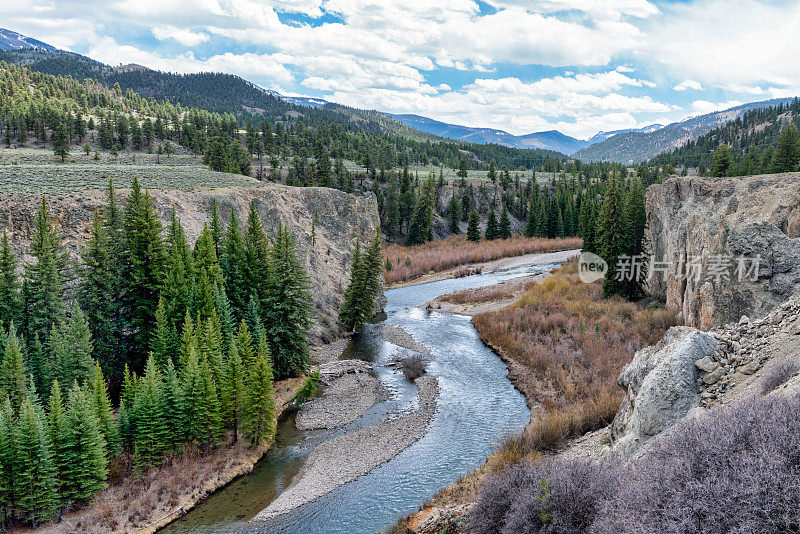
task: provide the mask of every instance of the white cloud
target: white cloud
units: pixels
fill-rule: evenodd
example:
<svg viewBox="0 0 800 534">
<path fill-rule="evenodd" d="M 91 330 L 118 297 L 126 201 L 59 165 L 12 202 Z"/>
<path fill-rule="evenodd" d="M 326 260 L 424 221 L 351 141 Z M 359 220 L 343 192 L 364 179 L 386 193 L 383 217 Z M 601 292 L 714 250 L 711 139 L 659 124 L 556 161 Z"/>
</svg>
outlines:
<svg viewBox="0 0 800 534">
<path fill-rule="evenodd" d="M 170 25 L 170 26 L 154 26 L 151 31 L 154 37 L 160 40 L 172 39 L 185 46 L 189 47 L 193 47 L 208 41 L 210 38 L 208 34 L 201 32 L 195 32 L 190 30 L 178 28 Z"/>
<path fill-rule="evenodd" d="M 744 104 L 742 101 L 732 100 L 725 102 L 721 102 L 715 103 L 704 100 L 696 100 L 691 103 L 692 110 L 695 115 L 700 115 L 723 110 Z"/>
<path fill-rule="evenodd" d="M 684 80 L 672 88 L 676 91 L 683 91 L 691 89 L 691 90 L 700 91 L 703 89 L 702 85 L 698 82 L 694 80 Z"/>
</svg>

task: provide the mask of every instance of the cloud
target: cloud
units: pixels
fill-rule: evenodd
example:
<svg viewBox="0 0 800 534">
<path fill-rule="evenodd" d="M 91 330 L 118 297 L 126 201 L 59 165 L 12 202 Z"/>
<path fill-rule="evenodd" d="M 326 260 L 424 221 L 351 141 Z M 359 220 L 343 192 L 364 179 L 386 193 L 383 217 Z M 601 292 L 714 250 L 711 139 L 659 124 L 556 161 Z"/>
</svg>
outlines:
<svg viewBox="0 0 800 534">
<path fill-rule="evenodd" d="M 700 91 L 704 88 L 702 86 L 699 82 L 692 80 L 684 80 L 684 81 L 674 86 L 673 89 L 676 91 L 683 91 L 691 89 L 691 90 Z"/>
<path fill-rule="evenodd" d="M 178 28 L 174 26 L 154 26 L 151 31 L 154 37 L 160 40 L 172 39 L 185 46 L 189 47 L 193 47 L 208 41 L 210 38 L 208 34 L 201 32 L 196 32 L 189 30 Z"/>
<path fill-rule="evenodd" d="M 743 102 L 732 100 L 725 102 L 712 103 L 712 102 L 704 100 L 696 100 L 691 103 L 691 107 L 694 114 L 699 115 L 705 114 L 717 111 L 725 110 L 743 104 Z"/>
</svg>

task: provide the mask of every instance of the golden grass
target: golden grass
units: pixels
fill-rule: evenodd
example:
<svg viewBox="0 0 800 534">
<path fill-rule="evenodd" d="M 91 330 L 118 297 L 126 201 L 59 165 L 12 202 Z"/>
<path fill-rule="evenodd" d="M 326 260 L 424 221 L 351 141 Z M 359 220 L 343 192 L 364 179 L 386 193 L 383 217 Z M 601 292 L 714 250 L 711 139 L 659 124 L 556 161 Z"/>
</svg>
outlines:
<svg viewBox="0 0 800 534">
<path fill-rule="evenodd" d="M 563 238 L 559 239 L 529 238 L 519 235 L 509 239 L 477 242 L 468 242 L 464 236 L 457 236 L 441 241 L 434 241 L 421 245 L 409 247 L 393 244 L 386 246 L 383 255 L 392 262 L 392 271 L 384 271 L 386 283 L 391 284 L 412 280 L 426 274 L 445 271 L 459 266 L 534 253 L 553 252 L 581 248 L 581 238 Z"/>
<path fill-rule="evenodd" d="M 623 397 L 623 391 L 615 384 L 619 372 L 637 350 L 658 341 L 669 327 L 675 324 L 676 318 L 674 311 L 661 308 L 653 308 L 617 299 L 602 299 L 600 284 L 584 284 L 577 278 L 577 265 L 574 261 L 565 265 L 548 278 L 526 290 L 515 303 L 502 309 L 475 315 L 473 322 L 482 339 L 511 363 L 510 370 L 515 383 L 531 402 L 544 408 L 541 416 L 535 418 L 523 433 L 506 436 L 501 442 L 491 463 L 499 468 L 538 451 L 556 448 L 567 439 L 607 425 L 611 422 Z"/>
</svg>

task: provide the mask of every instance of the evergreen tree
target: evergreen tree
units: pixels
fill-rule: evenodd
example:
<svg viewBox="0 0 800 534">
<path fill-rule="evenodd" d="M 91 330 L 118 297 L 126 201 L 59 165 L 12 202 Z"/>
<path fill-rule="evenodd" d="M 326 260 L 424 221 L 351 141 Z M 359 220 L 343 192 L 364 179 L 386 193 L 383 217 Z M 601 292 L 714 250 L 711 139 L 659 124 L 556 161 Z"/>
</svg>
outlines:
<svg viewBox="0 0 800 534">
<path fill-rule="evenodd" d="M 52 139 L 54 155 L 61 158 L 61 162 L 64 163 L 67 156 L 69 155 L 70 151 L 69 147 L 70 143 L 69 126 L 65 121 L 61 121 L 58 126 L 54 129 Z"/>
<path fill-rule="evenodd" d="M 249 210 L 244 241 L 244 246 L 246 263 L 245 268 L 245 284 L 243 290 L 248 297 L 255 297 L 257 305 L 263 310 L 267 303 L 267 286 L 271 276 L 271 268 L 270 247 L 254 202 L 252 202 Z"/>
<path fill-rule="evenodd" d="M 117 352 L 118 341 L 117 339 L 118 331 L 116 320 L 118 291 L 118 277 L 115 266 L 116 262 L 109 236 L 109 228 L 96 210 L 90 231 L 90 237 L 82 255 L 81 282 L 79 288 L 79 299 L 94 341 L 94 354 L 107 374 L 119 374 L 120 361 Z"/>
<path fill-rule="evenodd" d="M 233 436 L 233 442 L 236 443 L 238 439 L 239 424 L 242 406 L 242 402 L 244 393 L 244 370 L 242 366 L 242 361 L 234 342 L 230 356 L 225 362 L 225 368 L 221 388 L 221 405 L 222 417 L 226 427 L 231 428 Z"/>
<path fill-rule="evenodd" d="M 154 358 L 150 356 L 147 361 L 145 373 L 137 390 L 134 403 L 134 410 L 136 423 L 135 432 L 135 456 L 137 466 L 141 469 L 159 465 L 161 461 L 167 440 L 167 434 L 168 430 L 165 425 L 165 418 L 163 413 L 162 380 L 160 372 L 156 366 Z"/>
<path fill-rule="evenodd" d="M 242 430 L 249 439 L 254 447 L 258 446 L 270 439 L 274 432 L 274 424 L 275 410 L 272 380 L 273 376 L 269 353 L 266 344 L 262 341 L 259 345 L 255 361 L 246 378 L 244 398 L 242 409 Z"/>
<path fill-rule="evenodd" d="M 225 292 L 230 302 L 234 317 L 239 318 L 243 317 L 246 309 L 249 292 L 247 285 L 247 259 L 244 240 L 235 211 L 232 210 L 220 262 L 225 282 Z"/>
<path fill-rule="evenodd" d="M 359 304 L 363 299 L 363 292 L 365 288 L 365 281 L 364 263 L 361 258 L 361 249 L 360 240 L 357 239 L 356 244 L 351 263 L 351 268 L 350 281 L 345 291 L 344 300 L 339 315 L 339 321 L 345 330 L 351 331 L 360 326 L 368 319 L 363 316 L 363 310 Z"/>
<path fill-rule="evenodd" d="M 508 212 L 505 205 L 503 205 L 500 221 L 499 223 L 498 236 L 503 239 L 507 239 L 512 237 L 511 223 Z"/>
<path fill-rule="evenodd" d="M 777 147 L 771 158 L 769 172 L 774 173 L 790 172 L 797 170 L 798 162 L 800 162 L 800 138 L 794 124 L 790 124 L 779 135 Z"/>
<path fill-rule="evenodd" d="M 460 233 L 459 223 L 460 219 L 460 209 L 459 202 L 454 190 L 448 207 L 449 223 L 450 223 L 449 228 L 450 233 L 456 235 Z"/>
<path fill-rule="evenodd" d="M 166 443 L 171 450 L 175 450 L 186 438 L 186 422 L 184 394 L 178 374 L 171 359 L 167 360 L 162 397 L 163 405 L 163 415 L 165 422 L 165 428 L 168 430 L 166 436 Z"/>
<path fill-rule="evenodd" d="M 7 234 L 4 234 L 0 246 L 0 328 L 7 329 L 12 321 L 18 321 L 20 318 L 20 289 L 21 285 L 16 270 L 17 264 L 17 260 L 10 246 Z"/>
<path fill-rule="evenodd" d="M 535 197 L 532 197 L 529 206 L 527 213 L 526 227 L 524 232 L 526 237 L 534 237 L 537 233 L 537 221 L 536 204 Z"/>
<path fill-rule="evenodd" d="M 16 454 L 14 412 L 9 397 L 0 400 L 0 524 L 5 525 L 11 521 L 16 502 L 14 492 L 15 472 L 17 463 Z"/>
<path fill-rule="evenodd" d="M 309 279 L 297 255 L 297 248 L 293 238 L 283 226 L 279 226 L 270 255 L 272 276 L 269 277 L 268 300 L 262 311 L 264 318 L 264 327 L 269 344 L 270 352 L 274 357 L 275 373 L 278 378 L 282 378 L 295 375 L 305 371 L 309 360 L 308 335 L 311 319 L 311 300 Z"/>
<path fill-rule="evenodd" d="M 467 238 L 469 241 L 478 242 L 481 240 L 481 234 L 479 226 L 480 219 L 478 213 L 473 210 L 469 218 L 467 234 Z"/>
<path fill-rule="evenodd" d="M 118 453 L 120 448 L 119 430 L 114 416 L 110 399 L 108 394 L 107 385 L 100 366 L 97 362 L 94 367 L 88 384 L 87 393 L 88 399 L 97 418 L 100 431 L 104 439 L 107 450 L 110 455 Z"/>
<path fill-rule="evenodd" d="M 7 395 L 16 414 L 28 394 L 28 376 L 21 342 L 17 335 L 12 322 L 12 324 L 7 335 L 3 335 L 3 352 L 2 367 L 0 367 L 0 398 Z"/>
<path fill-rule="evenodd" d="M 435 184 L 433 174 L 424 183 L 417 198 L 412 215 L 406 240 L 406 245 L 413 245 L 426 243 L 432 239 L 433 212 L 435 199 Z"/>
<path fill-rule="evenodd" d="M 621 282 L 621 294 L 629 300 L 636 299 L 644 295 L 644 285 L 647 273 L 643 270 L 647 263 L 644 258 L 644 248 L 646 221 L 646 213 L 644 203 L 644 189 L 641 180 L 637 178 L 632 182 L 627 190 L 622 213 L 624 228 L 623 240 L 624 252 L 628 257 L 641 259 L 639 263 L 643 268 L 639 274 L 632 272 Z"/>
<path fill-rule="evenodd" d="M 60 238 L 54 227 L 53 221 L 43 195 L 39 210 L 36 214 L 30 254 L 35 258 L 33 262 L 26 265 L 24 293 L 26 325 L 26 331 L 30 341 L 37 335 L 44 343 L 48 339 L 50 329 L 64 314 L 64 292 L 66 280 L 67 256 L 60 248 Z"/>
<path fill-rule="evenodd" d="M 162 227 L 154 211 L 152 197 L 146 192 L 142 191 L 138 181 L 134 178 L 125 210 L 125 236 L 127 247 L 125 262 L 127 270 L 124 277 L 126 284 L 124 299 L 124 306 L 126 321 L 130 331 L 129 340 L 129 357 L 134 369 L 142 369 L 153 337 L 152 333 L 155 328 L 155 314 L 158 303 L 159 294 L 167 267 L 167 260 L 161 236 Z"/>
<path fill-rule="evenodd" d="M 604 197 L 598 220 L 599 231 L 598 244 L 599 255 L 607 262 L 608 268 L 603 285 L 603 296 L 619 295 L 622 291 L 621 283 L 616 278 L 617 269 L 616 265 L 618 256 L 624 252 L 624 224 L 622 215 L 623 205 L 621 179 L 615 174 L 610 177 L 606 184 Z"/>
<path fill-rule="evenodd" d="M 718 146 L 714 153 L 713 165 L 711 171 L 713 176 L 718 177 L 722 177 L 727 175 L 730 168 L 731 168 L 732 162 L 730 147 L 727 145 L 723 144 Z"/>
<path fill-rule="evenodd" d="M 67 411 L 65 417 L 66 432 L 62 444 L 64 456 L 62 460 L 66 468 L 62 498 L 66 501 L 84 504 L 105 487 L 108 474 L 107 450 L 96 412 L 85 392 L 75 383 L 70 391 Z"/>
<path fill-rule="evenodd" d="M 53 328 L 48 345 L 48 350 L 54 370 L 53 377 L 58 379 L 62 384 L 70 384 L 74 381 L 81 383 L 89 379 L 94 363 L 92 356 L 93 348 L 93 343 L 88 322 L 80 307 L 75 304 L 68 319 L 61 319 L 58 326 Z"/>
<path fill-rule="evenodd" d="M 489 213 L 487 221 L 485 236 L 487 240 L 493 240 L 499 238 L 499 232 L 497 220 L 494 209 L 492 208 Z"/>
<path fill-rule="evenodd" d="M 66 449 L 69 429 L 67 423 L 63 394 L 58 380 L 53 380 L 48 401 L 47 422 L 47 429 L 53 455 L 54 470 L 59 507 L 62 507 L 67 504 L 65 496 L 68 491 L 66 487 L 70 469 L 69 456 Z"/>
<path fill-rule="evenodd" d="M 14 463 L 14 491 L 18 508 L 24 521 L 35 527 L 52 518 L 57 508 L 56 484 L 54 478 L 55 472 L 51 448 L 46 431 L 41 408 L 35 405 L 29 398 L 21 404 L 18 424 L 15 432 Z"/>
</svg>

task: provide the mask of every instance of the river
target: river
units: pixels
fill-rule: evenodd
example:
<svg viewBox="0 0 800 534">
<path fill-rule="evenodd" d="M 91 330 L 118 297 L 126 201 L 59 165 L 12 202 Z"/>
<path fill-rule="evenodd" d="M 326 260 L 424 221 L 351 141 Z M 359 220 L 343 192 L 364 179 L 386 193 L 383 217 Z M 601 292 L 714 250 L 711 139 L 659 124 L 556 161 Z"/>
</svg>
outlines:
<svg viewBox="0 0 800 534">
<path fill-rule="evenodd" d="M 386 324 L 402 328 L 430 350 L 428 372 L 438 378 L 440 389 L 436 412 L 423 437 L 391 460 L 313 502 L 266 522 L 249 521 L 259 512 L 268 506 L 300 470 L 304 460 L 319 443 L 412 408 L 416 399 L 416 386 L 404 379 L 400 371 L 386 365 L 393 357 L 411 354 L 408 350 L 384 341 L 377 333 L 376 325 L 370 325 L 345 351 L 342 358 L 360 358 L 372 362 L 376 374 L 390 394 L 390 400 L 379 403 L 353 423 L 336 430 L 297 431 L 292 414 L 279 422 L 275 444 L 250 473 L 212 495 L 184 516 L 161 531 L 171 533 L 372 533 L 384 531 L 398 519 L 414 511 L 435 493 L 481 465 L 504 432 L 521 429 L 529 422 L 529 414 L 524 397 L 508 382 L 506 365 L 481 342 L 468 317 L 423 310 L 420 306 L 439 296 L 459 290 L 496 284 L 501 281 L 554 269 L 555 264 L 536 264 L 511 269 L 395 289 L 387 291 Z"/>
</svg>

